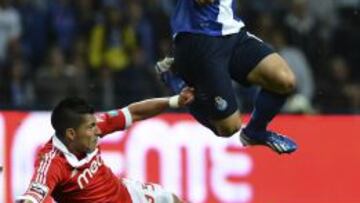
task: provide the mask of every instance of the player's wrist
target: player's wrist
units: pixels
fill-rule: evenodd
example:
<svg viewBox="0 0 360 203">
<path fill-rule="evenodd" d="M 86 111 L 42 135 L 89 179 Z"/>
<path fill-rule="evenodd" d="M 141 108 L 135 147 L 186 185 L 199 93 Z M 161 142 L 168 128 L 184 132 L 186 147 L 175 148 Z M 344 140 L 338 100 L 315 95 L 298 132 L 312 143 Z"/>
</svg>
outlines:
<svg viewBox="0 0 360 203">
<path fill-rule="evenodd" d="M 180 97 L 179 95 L 175 95 L 175 96 L 170 97 L 168 101 L 169 107 L 172 108 L 178 108 L 180 107 L 179 103 Z"/>
</svg>

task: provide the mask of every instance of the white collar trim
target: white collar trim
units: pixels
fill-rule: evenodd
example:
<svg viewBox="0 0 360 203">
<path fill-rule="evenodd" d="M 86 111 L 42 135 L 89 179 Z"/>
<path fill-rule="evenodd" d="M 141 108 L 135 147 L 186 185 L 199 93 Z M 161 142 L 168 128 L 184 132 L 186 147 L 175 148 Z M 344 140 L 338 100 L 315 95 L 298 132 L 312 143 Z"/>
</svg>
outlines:
<svg viewBox="0 0 360 203">
<path fill-rule="evenodd" d="M 87 153 L 85 158 L 78 160 L 78 158 L 68 150 L 66 146 L 55 136 L 57 135 L 53 135 L 52 140 L 53 145 L 64 154 L 68 162 L 71 166 L 76 168 L 80 167 L 85 164 L 91 161 L 94 156 L 98 153 L 99 149 L 97 148 L 92 152 L 91 153 Z"/>
</svg>

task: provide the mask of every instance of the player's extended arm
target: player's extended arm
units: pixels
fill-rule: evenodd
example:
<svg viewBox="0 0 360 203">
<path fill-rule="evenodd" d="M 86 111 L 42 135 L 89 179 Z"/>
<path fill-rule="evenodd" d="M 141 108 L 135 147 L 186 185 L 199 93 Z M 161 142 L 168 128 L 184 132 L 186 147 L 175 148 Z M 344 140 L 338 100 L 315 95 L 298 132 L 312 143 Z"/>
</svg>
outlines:
<svg viewBox="0 0 360 203">
<path fill-rule="evenodd" d="M 182 107 L 192 102 L 194 98 L 194 88 L 185 87 L 179 95 L 174 96 L 167 98 L 155 98 L 133 103 L 124 108 L 110 111 L 104 113 L 100 113 L 96 115 L 97 119 L 97 125 L 100 130 L 99 136 L 102 137 L 106 135 L 119 130 L 123 130 L 130 126 L 134 122 L 142 120 L 159 114 L 165 111 L 169 107 L 173 108 Z"/>
<path fill-rule="evenodd" d="M 183 89 L 179 95 L 174 96 L 167 98 L 157 98 L 145 100 L 138 102 L 133 103 L 128 106 L 129 111 L 131 115 L 133 123 L 134 122 L 139 121 L 159 114 L 163 112 L 168 108 L 172 108 L 183 107 L 192 102 L 194 98 L 194 94 L 193 93 L 194 89 L 192 88 L 187 87 Z"/>
</svg>

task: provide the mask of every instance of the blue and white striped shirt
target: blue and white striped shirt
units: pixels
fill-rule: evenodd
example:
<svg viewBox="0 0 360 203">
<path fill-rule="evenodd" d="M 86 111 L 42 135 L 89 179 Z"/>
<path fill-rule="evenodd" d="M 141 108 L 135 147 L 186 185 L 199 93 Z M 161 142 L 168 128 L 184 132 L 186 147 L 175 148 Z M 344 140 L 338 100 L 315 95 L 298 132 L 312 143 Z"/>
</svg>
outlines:
<svg viewBox="0 0 360 203">
<path fill-rule="evenodd" d="M 212 36 L 220 36 L 232 34 L 237 33 L 244 25 L 243 21 L 238 17 L 235 14 L 237 0 L 215 0 L 213 3 L 203 6 L 198 5 L 194 0 L 178 0 L 175 12 L 172 17 L 171 21 L 172 31 L 174 36 L 179 33 L 183 32 L 196 33 L 204 34 Z"/>
</svg>

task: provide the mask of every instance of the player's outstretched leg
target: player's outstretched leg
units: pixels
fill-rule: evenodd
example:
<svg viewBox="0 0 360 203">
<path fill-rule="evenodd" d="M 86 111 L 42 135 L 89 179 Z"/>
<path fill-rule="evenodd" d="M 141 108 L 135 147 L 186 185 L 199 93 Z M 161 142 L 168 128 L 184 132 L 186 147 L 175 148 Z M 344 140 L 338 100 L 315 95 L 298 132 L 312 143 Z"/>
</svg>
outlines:
<svg viewBox="0 0 360 203">
<path fill-rule="evenodd" d="M 297 147 L 295 142 L 283 135 L 270 131 L 266 129 L 268 124 L 275 116 L 281 109 L 286 99 L 285 95 L 275 93 L 262 89 L 259 93 L 255 102 L 254 109 L 250 120 L 247 126 L 242 130 L 241 135 L 241 141 L 246 145 L 264 145 L 268 146 L 275 151 L 279 153 L 290 153 L 296 150 Z"/>
<path fill-rule="evenodd" d="M 257 97 L 255 103 L 251 118 L 247 126 L 241 131 L 240 138 L 244 145 L 264 145 L 269 147 L 277 153 L 292 153 L 297 149 L 297 145 L 294 141 L 287 137 L 278 133 L 267 130 L 268 123 L 270 123 L 275 116 L 279 113 L 286 100 L 287 96 L 293 91 L 295 84 L 295 78 L 292 72 L 284 60 L 277 54 L 271 54 L 262 60 L 252 72 L 248 76 L 248 80 L 253 83 L 260 85 L 262 88 Z"/>
<path fill-rule="evenodd" d="M 280 154 L 287 153 L 291 153 L 297 150 L 297 144 L 291 139 L 281 134 L 271 131 L 267 130 L 261 131 L 254 131 L 247 129 L 249 128 L 243 128 L 240 134 L 240 139 L 244 146 L 261 145 L 267 146 L 269 147 L 274 151 Z"/>
<path fill-rule="evenodd" d="M 179 93 L 183 88 L 187 86 L 185 82 L 178 76 L 171 71 L 171 66 L 172 66 L 174 62 L 174 58 L 170 57 L 165 57 L 165 58 L 157 62 L 155 66 L 156 73 L 158 74 L 161 80 L 165 85 L 168 88 L 175 94 Z M 198 104 L 195 100 L 188 108 L 189 112 L 198 122 L 212 131 L 217 135 L 217 131 L 215 127 L 209 120 L 206 116 L 202 115 L 201 112 L 197 111 L 197 108 L 198 110 L 200 104 Z"/>
<path fill-rule="evenodd" d="M 217 134 L 218 133 L 216 127 L 212 124 L 208 118 L 201 113 L 198 109 L 200 104 L 195 100 L 192 104 L 189 105 L 188 110 L 191 115 L 201 124 L 209 129 L 215 134 Z"/>
<path fill-rule="evenodd" d="M 182 78 L 181 78 L 171 71 L 171 67 L 174 62 L 174 58 L 172 57 L 165 57 L 165 58 L 157 62 L 155 66 L 155 69 L 160 78 L 165 85 L 175 94 L 176 94 L 180 93 L 183 88 L 186 87 L 186 84 Z"/>
</svg>

